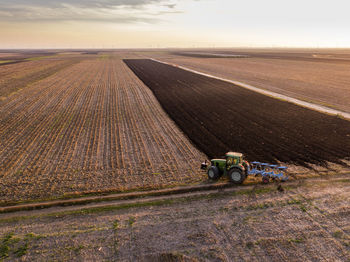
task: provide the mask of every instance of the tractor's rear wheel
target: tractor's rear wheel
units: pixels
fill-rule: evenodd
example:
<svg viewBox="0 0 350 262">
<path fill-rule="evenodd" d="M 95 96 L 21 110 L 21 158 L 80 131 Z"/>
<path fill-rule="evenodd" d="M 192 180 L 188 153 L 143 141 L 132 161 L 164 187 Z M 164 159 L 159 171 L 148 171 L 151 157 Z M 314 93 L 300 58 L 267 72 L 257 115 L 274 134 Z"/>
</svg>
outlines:
<svg viewBox="0 0 350 262">
<path fill-rule="evenodd" d="M 241 169 L 237 168 L 231 168 L 233 169 L 229 170 L 228 174 L 230 181 L 236 184 L 242 184 L 246 177 L 246 176 L 242 171 Z"/>
<path fill-rule="evenodd" d="M 208 176 L 208 178 L 212 180 L 216 180 L 220 177 L 220 173 L 218 167 L 214 166 L 211 166 L 208 170 L 207 172 Z"/>
</svg>

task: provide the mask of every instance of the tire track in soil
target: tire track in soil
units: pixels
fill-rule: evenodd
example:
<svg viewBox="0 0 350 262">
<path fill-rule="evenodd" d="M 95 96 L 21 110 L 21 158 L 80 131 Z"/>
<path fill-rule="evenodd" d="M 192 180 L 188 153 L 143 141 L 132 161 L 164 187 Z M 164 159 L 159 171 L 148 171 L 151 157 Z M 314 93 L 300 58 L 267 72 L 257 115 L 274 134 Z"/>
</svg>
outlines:
<svg viewBox="0 0 350 262">
<path fill-rule="evenodd" d="M 165 110 L 192 141 L 205 153 L 210 157 L 219 156 L 230 149 L 242 152 L 246 155 L 248 160 L 257 160 L 275 163 L 277 161 L 304 166 L 314 164 L 326 166 L 328 161 L 344 165 L 343 159 L 349 157 L 350 147 L 350 122 L 334 116 L 327 115 L 266 96 L 226 82 L 200 75 L 147 59 L 127 59 L 123 60 L 134 72 L 153 92 Z"/>
</svg>

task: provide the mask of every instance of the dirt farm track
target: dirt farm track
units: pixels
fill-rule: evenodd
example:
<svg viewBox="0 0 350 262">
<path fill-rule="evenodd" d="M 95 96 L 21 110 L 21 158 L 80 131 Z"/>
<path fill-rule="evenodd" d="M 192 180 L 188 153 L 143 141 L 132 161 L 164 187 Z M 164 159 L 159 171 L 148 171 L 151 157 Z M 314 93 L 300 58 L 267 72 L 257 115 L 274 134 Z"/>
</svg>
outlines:
<svg viewBox="0 0 350 262">
<path fill-rule="evenodd" d="M 287 182 L 284 193 L 277 191 L 274 185 L 257 185 L 252 188 L 240 187 L 193 196 L 192 194 L 169 199 L 145 199 L 126 203 L 114 202 L 101 207 L 84 206 L 72 212 L 71 207 L 6 214 L 0 214 L 0 236 L 7 241 L 8 254 L 7 261 L 145 261 L 150 262 L 247 261 L 350 261 L 350 224 L 349 217 L 350 181 L 348 176 L 337 177 L 333 176 L 319 179 L 310 179 L 292 184 Z M 19 256 L 17 250 L 24 250 L 26 254 Z"/>
</svg>

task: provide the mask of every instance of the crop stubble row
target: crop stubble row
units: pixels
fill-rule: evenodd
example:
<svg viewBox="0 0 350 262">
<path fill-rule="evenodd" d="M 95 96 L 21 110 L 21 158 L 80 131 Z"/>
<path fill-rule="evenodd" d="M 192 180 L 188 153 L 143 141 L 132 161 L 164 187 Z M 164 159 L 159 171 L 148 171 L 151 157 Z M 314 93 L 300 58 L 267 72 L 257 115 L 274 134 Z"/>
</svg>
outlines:
<svg viewBox="0 0 350 262">
<path fill-rule="evenodd" d="M 304 166 L 311 164 L 325 165 L 329 162 L 344 164 L 342 160 L 350 157 L 350 122 L 337 117 L 327 115 L 259 94 L 232 84 L 193 73 L 171 66 L 146 59 L 124 60 L 134 72 L 153 92 L 165 110 L 191 140 L 205 153 L 211 157 L 218 157 L 230 149 L 244 153 L 250 161 L 254 160 L 272 162 L 277 161 Z"/>
<path fill-rule="evenodd" d="M 0 67 L 0 102 L 10 95 L 23 88 L 40 80 L 48 77 L 61 70 L 74 64 L 80 61 L 77 59 L 61 58 L 63 59 L 48 60 L 28 61 L 16 64 L 9 65 Z"/>
<path fill-rule="evenodd" d="M 199 181 L 201 176 L 198 172 L 198 159 L 205 158 L 187 139 L 164 112 L 150 90 L 142 84 L 117 56 L 112 59 L 98 59 L 84 61 L 35 84 L 4 101 L 0 108 L 0 188 L 1 200 L 13 200 L 48 197 L 77 192 L 113 190 L 123 190 L 164 186 L 180 183 Z"/>
</svg>

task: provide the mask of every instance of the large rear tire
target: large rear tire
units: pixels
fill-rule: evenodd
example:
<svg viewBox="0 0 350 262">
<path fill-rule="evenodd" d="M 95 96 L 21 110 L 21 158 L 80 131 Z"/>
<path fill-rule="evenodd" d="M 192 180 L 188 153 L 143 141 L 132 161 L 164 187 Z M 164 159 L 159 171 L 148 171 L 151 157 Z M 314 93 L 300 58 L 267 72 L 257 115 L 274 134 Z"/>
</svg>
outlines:
<svg viewBox="0 0 350 262">
<path fill-rule="evenodd" d="M 233 168 L 229 170 L 228 175 L 231 182 L 237 184 L 242 184 L 246 177 L 246 176 L 242 171 L 241 169 L 237 168 Z"/>
<path fill-rule="evenodd" d="M 208 170 L 207 172 L 208 176 L 209 179 L 211 180 L 215 180 L 219 179 L 220 175 L 220 173 L 218 167 L 214 166 L 211 166 Z"/>
</svg>

